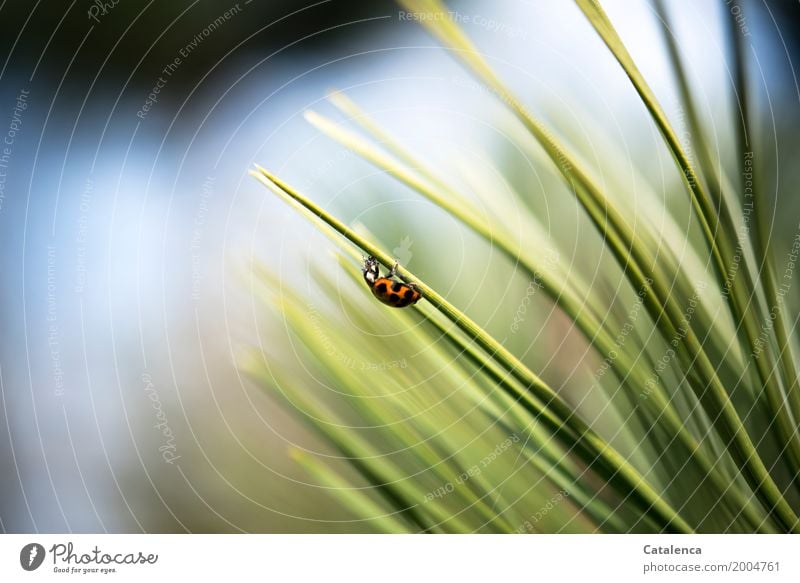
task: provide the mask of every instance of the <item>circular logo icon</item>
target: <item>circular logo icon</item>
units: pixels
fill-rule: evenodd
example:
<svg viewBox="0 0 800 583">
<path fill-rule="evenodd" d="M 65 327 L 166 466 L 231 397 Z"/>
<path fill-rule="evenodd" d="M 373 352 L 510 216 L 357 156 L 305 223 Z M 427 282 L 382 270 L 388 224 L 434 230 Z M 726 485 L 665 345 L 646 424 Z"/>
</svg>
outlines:
<svg viewBox="0 0 800 583">
<path fill-rule="evenodd" d="M 33 571 L 40 567 L 45 558 L 45 550 L 43 546 L 37 543 L 29 543 L 23 547 L 20 553 L 20 563 L 23 569 L 27 571 Z"/>
</svg>

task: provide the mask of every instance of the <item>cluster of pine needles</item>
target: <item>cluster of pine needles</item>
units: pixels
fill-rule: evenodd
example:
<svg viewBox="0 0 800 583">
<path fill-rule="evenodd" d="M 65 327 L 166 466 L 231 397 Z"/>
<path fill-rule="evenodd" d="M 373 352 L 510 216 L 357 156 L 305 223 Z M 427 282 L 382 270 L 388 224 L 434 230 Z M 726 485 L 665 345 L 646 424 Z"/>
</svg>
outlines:
<svg viewBox="0 0 800 583">
<path fill-rule="evenodd" d="M 575 1 L 627 76 L 674 161 L 682 196 L 691 203 L 695 241 L 677 222 L 651 187 L 633 193 L 598 182 L 556 128 L 545 125 L 512 93 L 438 0 L 399 0 L 405 9 L 427 16 L 418 20 L 513 117 L 530 142 L 530 156 L 561 181 L 564 195 L 573 197 L 625 279 L 613 303 L 610 288 L 595 277 L 591 284 L 557 257 L 542 254 L 551 239 L 520 190 L 517 210 L 487 192 L 482 207 L 392 137 L 343 93 L 332 93 L 329 100 L 349 121 L 343 125 L 312 111 L 305 116 L 319 130 L 430 202 L 500 255 L 520 281 L 530 284 L 572 323 L 598 364 L 592 385 L 581 399 L 546 380 L 532 368 L 529 352 L 472 320 L 466 308 L 447 298 L 445 281 L 427 281 L 401 265 L 397 276 L 416 283 L 423 299 L 410 309 L 389 309 L 371 298 L 359 272 L 363 255 L 373 255 L 387 270 L 394 262 L 390 244 L 360 225 L 349 225 L 268 170 L 258 167 L 251 174 L 308 219 L 337 249 L 339 277 L 315 263 L 309 266 L 318 287 L 313 294 L 292 288 L 264 267 L 254 268 L 254 291 L 292 336 L 291 352 L 261 346 L 247 353 L 241 367 L 332 447 L 333 454 L 315 454 L 297 447 L 290 452 L 325 496 L 336 498 L 368 532 L 800 532 L 800 404 L 794 326 L 782 297 L 770 244 L 771 207 L 755 177 L 751 200 L 745 199 L 742 178 L 751 147 L 745 57 L 740 31 L 731 15 L 729 30 L 739 167 L 721 163 L 705 140 L 702 124 L 664 8 L 657 2 L 669 55 L 696 155 L 692 161 L 659 102 L 597 0 Z M 535 333 L 523 318 L 515 322 L 516 338 Z M 512 236 L 511 222 L 522 224 L 521 237 Z M 290 361 L 302 360 L 304 373 L 299 376 Z"/>
</svg>

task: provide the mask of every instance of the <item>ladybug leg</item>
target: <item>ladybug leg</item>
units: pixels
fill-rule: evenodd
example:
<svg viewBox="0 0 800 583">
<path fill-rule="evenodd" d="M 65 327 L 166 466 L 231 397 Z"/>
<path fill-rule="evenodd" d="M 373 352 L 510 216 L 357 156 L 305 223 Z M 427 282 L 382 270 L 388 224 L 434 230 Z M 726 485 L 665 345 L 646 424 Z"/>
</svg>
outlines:
<svg viewBox="0 0 800 583">
<path fill-rule="evenodd" d="M 407 282 L 407 286 L 412 290 L 418 294 L 416 299 L 411 303 L 411 305 L 416 304 L 422 297 L 422 296 L 418 289 L 417 284 L 416 282 Z"/>
<path fill-rule="evenodd" d="M 388 275 L 389 278 L 394 278 L 396 275 L 397 270 L 399 262 L 396 259 Z"/>
</svg>

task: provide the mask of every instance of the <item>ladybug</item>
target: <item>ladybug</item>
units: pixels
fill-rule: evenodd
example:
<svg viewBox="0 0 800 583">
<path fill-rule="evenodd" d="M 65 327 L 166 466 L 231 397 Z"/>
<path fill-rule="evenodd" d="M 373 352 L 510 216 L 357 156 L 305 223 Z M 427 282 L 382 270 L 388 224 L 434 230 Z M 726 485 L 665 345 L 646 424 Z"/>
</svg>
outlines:
<svg viewBox="0 0 800 583">
<path fill-rule="evenodd" d="M 415 304 L 421 298 L 421 294 L 416 289 L 414 283 L 405 283 L 395 279 L 398 264 L 396 260 L 390 272 L 384 277 L 380 277 L 378 261 L 370 255 L 364 259 L 363 275 L 374 296 L 380 301 L 388 306 L 400 308 Z"/>
</svg>

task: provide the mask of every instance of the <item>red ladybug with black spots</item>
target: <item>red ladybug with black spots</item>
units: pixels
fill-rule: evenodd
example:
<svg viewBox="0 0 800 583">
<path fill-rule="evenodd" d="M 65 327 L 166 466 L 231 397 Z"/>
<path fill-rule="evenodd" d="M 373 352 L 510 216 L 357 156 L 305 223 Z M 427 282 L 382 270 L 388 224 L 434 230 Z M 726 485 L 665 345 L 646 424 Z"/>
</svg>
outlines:
<svg viewBox="0 0 800 583">
<path fill-rule="evenodd" d="M 376 298 L 383 303 L 392 307 L 400 308 L 415 304 L 421 298 L 421 294 L 415 288 L 415 283 L 405 283 L 395 279 L 398 263 L 396 262 L 386 277 L 380 277 L 378 261 L 374 257 L 370 256 L 365 258 L 362 273 L 367 284 Z"/>
</svg>

